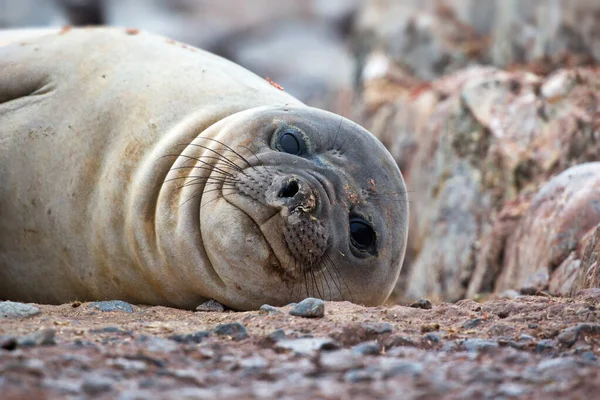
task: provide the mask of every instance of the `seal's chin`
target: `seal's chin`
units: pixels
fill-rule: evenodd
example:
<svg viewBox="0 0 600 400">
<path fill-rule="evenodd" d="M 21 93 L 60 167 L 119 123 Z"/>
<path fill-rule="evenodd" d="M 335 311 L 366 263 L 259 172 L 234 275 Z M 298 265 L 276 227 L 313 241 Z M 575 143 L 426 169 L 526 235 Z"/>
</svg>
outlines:
<svg viewBox="0 0 600 400">
<path fill-rule="evenodd" d="M 249 197 L 237 193 L 234 193 L 223 196 L 234 212 L 244 215 L 237 224 L 245 230 L 247 234 L 255 236 L 255 240 L 261 240 L 267 248 L 268 247 L 273 257 L 270 263 L 266 264 L 261 264 L 267 273 L 278 275 L 281 280 L 286 281 L 297 279 L 301 276 L 303 266 L 296 261 L 287 244 L 283 233 L 286 229 L 285 219 L 287 218 L 286 214 L 286 210 L 278 210 L 263 204 Z M 252 225 L 252 229 L 248 228 Z"/>
</svg>

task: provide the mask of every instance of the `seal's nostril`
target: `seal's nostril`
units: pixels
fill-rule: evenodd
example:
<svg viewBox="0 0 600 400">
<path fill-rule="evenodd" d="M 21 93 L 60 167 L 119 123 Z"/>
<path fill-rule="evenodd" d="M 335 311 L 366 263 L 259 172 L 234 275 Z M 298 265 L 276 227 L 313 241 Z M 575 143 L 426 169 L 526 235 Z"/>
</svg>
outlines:
<svg viewBox="0 0 600 400">
<path fill-rule="evenodd" d="M 296 180 L 292 180 L 287 183 L 287 185 L 279 192 L 278 196 L 281 197 L 289 198 L 293 197 L 298 193 L 299 187 L 299 186 Z"/>
</svg>

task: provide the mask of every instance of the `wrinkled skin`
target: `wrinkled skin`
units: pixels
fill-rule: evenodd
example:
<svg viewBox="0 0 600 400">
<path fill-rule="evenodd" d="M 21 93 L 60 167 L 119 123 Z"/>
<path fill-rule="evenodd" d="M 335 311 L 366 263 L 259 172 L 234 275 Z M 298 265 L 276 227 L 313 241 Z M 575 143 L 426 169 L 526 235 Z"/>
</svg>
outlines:
<svg viewBox="0 0 600 400">
<path fill-rule="evenodd" d="M 53 303 L 76 300 L 119 299 L 131 302 L 191 308 L 210 298 L 236 309 L 254 309 L 265 303 L 281 305 L 309 296 L 374 305 L 384 303 L 398 278 L 405 250 L 408 215 L 406 191 L 400 171 L 385 148 L 367 131 L 342 117 L 306 106 L 248 71 L 215 55 L 157 36 L 120 29 L 85 29 L 19 36 L 17 31 L 6 35 L 0 55 L 0 299 Z M 351 218 L 359 218 L 372 228 L 374 243 L 367 249 L 356 248 L 350 233 Z M 280 147 L 280 137 L 285 129 L 294 129 L 304 147 L 302 154 L 291 154 Z"/>
</svg>

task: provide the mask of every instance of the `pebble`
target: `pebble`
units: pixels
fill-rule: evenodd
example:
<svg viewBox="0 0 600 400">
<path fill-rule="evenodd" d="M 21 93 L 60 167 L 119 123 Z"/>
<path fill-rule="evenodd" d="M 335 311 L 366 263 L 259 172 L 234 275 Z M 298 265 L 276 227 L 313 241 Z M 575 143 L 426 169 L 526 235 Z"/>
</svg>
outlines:
<svg viewBox="0 0 600 400">
<path fill-rule="evenodd" d="M 567 328 L 560 332 L 557 338 L 560 343 L 567 346 L 572 346 L 578 339 L 580 335 L 600 335 L 600 324 L 581 323 L 574 326 Z"/>
<path fill-rule="evenodd" d="M 498 394 L 503 396 L 512 397 L 521 397 L 529 393 L 532 390 L 526 386 L 509 382 L 501 384 L 498 388 Z"/>
<path fill-rule="evenodd" d="M 483 320 L 480 318 L 475 318 L 477 319 L 473 319 L 465 321 L 462 325 L 462 329 L 472 329 L 480 325 Z"/>
<path fill-rule="evenodd" d="M 223 312 L 225 311 L 225 307 L 220 303 L 215 300 L 211 299 L 201 304 L 196 307 L 195 311 L 200 312 Z"/>
<path fill-rule="evenodd" d="M 376 341 L 367 341 L 369 342 L 364 342 L 358 344 L 352 348 L 352 352 L 356 354 L 365 355 L 379 355 L 382 349 L 380 344 Z"/>
<path fill-rule="evenodd" d="M 131 360 L 124 358 L 118 358 L 111 361 L 109 363 L 121 369 L 129 371 L 134 371 L 141 372 L 146 371 L 148 367 L 145 362 L 138 360 Z"/>
<path fill-rule="evenodd" d="M 126 302 L 119 300 L 111 300 L 109 301 L 104 301 L 94 302 L 90 304 L 89 308 L 93 308 L 103 312 L 113 312 L 117 311 L 129 313 L 133 313 L 134 311 L 132 305 Z"/>
<path fill-rule="evenodd" d="M 148 351 L 152 352 L 156 352 L 169 353 L 174 351 L 178 349 L 178 345 L 172 341 L 168 339 L 160 337 L 150 336 L 144 336 L 146 335 L 140 337 L 138 341 L 143 344 Z"/>
<path fill-rule="evenodd" d="M 536 345 L 536 353 L 541 353 L 548 350 L 556 350 L 557 342 L 554 340 L 548 339 L 545 339 L 538 341 Z"/>
<path fill-rule="evenodd" d="M 282 314 L 282 311 L 275 307 L 268 304 L 264 304 L 260 307 L 259 312 L 259 314 Z"/>
<path fill-rule="evenodd" d="M 0 349 L 8 350 L 11 351 L 16 349 L 18 345 L 17 337 L 13 336 L 5 335 L 0 335 Z"/>
<path fill-rule="evenodd" d="M 115 382 L 111 379 L 100 375 L 93 374 L 86 376 L 82 384 L 81 388 L 86 394 L 91 395 L 98 395 L 112 390 Z"/>
<path fill-rule="evenodd" d="M 47 371 L 45 364 L 41 359 L 33 358 L 29 358 L 27 359 L 10 361 L 10 362 L 4 364 L 3 368 L 3 372 L 8 371 L 13 371 L 24 372 L 35 376 L 42 377 Z"/>
<path fill-rule="evenodd" d="M 34 316 L 40 313 L 40 311 L 38 308 L 31 305 L 17 302 L 7 301 L 0 301 L 0 319 L 15 318 L 22 318 Z"/>
<path fill-rule="evenodd" d="M 325 304 L 323 300 L 314 298 L 306 298 L 297 304 L 293 306 L 289 312 L 290 315 L 303 317 L 308 318 L 320 318 L 324 317 L 325 309 Z"/>
<path fill-rule="evenodd" d="M 26 347 L 41 346 L 50 346 L 56 344 L 55 337 L 56 331 L 53 329 L 43 329 L 24 336 L 17 339 L 18 346 Z"/>
<path fill-rule="evenodd" d="M 441 339 L 441 335 L 438 333 L 435 332 L 431 332 L 424 335 L 423 334 L 422 340 L 425 341 L 433 343 L 439 343 Z"/>
<path fill-rule="evenodd" d="M 531 341 L 535 339 L 533 336 L 526 334 L 520 334 L 518 338 L 519 341 Z"/>
<path fill-rule="evenodd" d="M 422 373 L 424 369 L 422 363 L 403 360 L 393 360 L 385 363 L 379 366 L 379 370 L 383 373 L 383 378 L 386 379 L 400 375 L 410 375 L 414 376 L 418 375 Z"/>
<path fill-rule="evenodd" d="M 277 342 L 286 338 L 286 335 L 284 330 L 282 329 L 277 329 L 269 334 L 267 337 L 270 341 L 275 342 Z"/>
<path fill-rule="evenodd" d="M 581 352 L 581 357 L 585 362 L 598 363 L 598 357 L 591 351 L 587 351 L 582 353 Z"/>
<path fill-rule="evenodd" d="M 179 343 L 190 344 L 197 344 L 202 342 L 206 338 L 210 336 L 211 332 L 209 331 L 197 331 L 197 332 L 186 334 L 176 334 L 169 336 L 169 340 L 170 339 Z"/>
<path fill-rule="evenodd" d="M 318 338 L 287 339 L 278 341 L 275 345 L 276 348 L 290 350 L 296 353 L 310 355 L 321 350 L 331 350 L 339 348 L 339 344 L 330 338 L 322 337 Z"/>
<path fill-rule="evenodd" d="M 344 375 L 344 380 L 347 382 L 352 383 L 370 381 L 374 379 L 373 372 L 368 370 L 362 369 L 354 370 L 347 371 Z"/>
<path fill-rule="evenodd" d="M 519 292 L 513 289 L 509 289 L 504 291 L 499 294 L 499 298 L 504 299 L 514 299 L 522 296 L 523 295 Z"/>
<path fill-rule="evenodd" d="M 393 331 L 393 327 L 392 324 L 385 322 L 381 322 L 383 323 L 366 323 L 362 324 L 368 334 L 381 334 L 388 333 Z"/>
<path fill-rule="evenodd" d="M 268 367 L 269 364 L 265 358 L 260 356 L 257 356 L 249 358 L 240 361 L 239 365 L 243 368 L 250 369 L 260 369 Z"/>
<path fill-rule="evenodd" d="M 385 347 L 409 346 L 417 347 L 419 347 L 419 342 L 411 337 L 407 336 L 395 336 L 385 341 Z"/>
<path fill-rule="evenodd" d="M 474 338 L 472 339 L 466 339 L 461 343 L 461 347 L 465 350 L 470 351 L 486 351 L 492 349 L 498 348 L 499 346 L 498 342 L 489 340 Z"/>
<path fill-rule="evenodd" d="M 245 326 L 238 322 L 230 323 L 222 324 L 218 325 L 214 330 L 214 334 L 221 336 L 230 336 L 234 340 L 240 340 L 248 338 L 249 336 L 245 327 Z"/>
<path fill-rule="evenodd" d="M 330 372 L 344 372 L 351 369 L 359 368 L 363 366 L 363 359 L 360 354 L 357 354 L 349 349 L 341 349 L 333 351 L 325 352 L 320 353 L 319 364 L 323 370 Z"/>
<path fill-rule="evenodd" d="M 427 310 L 432 309 L 432 304 L 430 300 L 422 298 L 421 298 L 409 305 L 409 307 L 416 308 L 425 309 Z"/>
</svg>

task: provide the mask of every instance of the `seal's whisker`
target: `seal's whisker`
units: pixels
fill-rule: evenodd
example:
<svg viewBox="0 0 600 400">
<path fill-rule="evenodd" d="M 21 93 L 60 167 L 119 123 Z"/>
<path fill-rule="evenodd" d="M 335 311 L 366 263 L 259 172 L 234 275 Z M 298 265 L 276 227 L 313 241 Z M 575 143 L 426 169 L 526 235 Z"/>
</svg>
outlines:
<svg viewBox="0 0 600 400">
<path fill-rule="evenodd" d="M 222 173 L 233 177 L 235 175 L 230 172 L 226 171 L 225 171 L 200 159 L 196 157 L 189 156 L 184 154 L 175 155 L 178 157 L 183 157 L 187 159 L 188 160 L 194 160 L 208 166 L 209 167 L 211 171 L 218 171 Z M 174 155 L 166 155 L 162 157 L 171 156 L 176 156 Z M 174 167 L 170 169 L 173 169 L 178 167 Z"/>
<path fill-rule="evenodd" d="M 162 183 L 167 183 L 175 181 L 190 179 L 196 183 L 203 183 L 201 182 L 207 183 L 211 182 L 220 183 L 227 183 L 233 185 L 237 184 L 239 181 L 230 178 L 224 177 L 211 177 L 189 176 L 183 177 L 177 177 L 166 180 Z M 189 181 L 184 184 L 190 183 Z"/>
<path fill-rule="evenodd" d="M 235 170 L 243 173 L 243 169 L 239 166 L 233 162 L 222 155 L 216 156 L 206 156 L 204 155 L 199 158 L 213 160 L 218 160 L 218 162 L 214 164 L 217 165 L 221 163 L 231 168 L 235 169 Z"/>
<path fill-rule="evenodd" d="M 199 139 L 210 140 L 220 144 L 229 150 L 237 156 L 242 160 L 250 167 L 252 167 L 252 166 L 245 157 L 244 157 L 237 152 L 232 148 L 226 144 L 218 140 L 211 138 L 204 137 L 200 136 L 199 136 L 194 140 Z"/>
<path fill-rule="evenodd" d="M 331 264 L 333 263 L 331 259 L 326 255 L 323 261 L 323 268 L 326 270 L 332 281 L 339 293 L 343 301 L 344 297 L 344 296 L 340 286 L 334 275 L 332 274 L 330 269 L 328 268 L 327 264 Z M 333 294 L 332 297 L 333 299 Z"/>
<path fill-rule="evenodd" d="M 311 279 L 320 299 L 323 299 L 321 292 L 318 286 L 318 284 L 314 270 L 311 268 L 309 268 L 308 271 Z"/>
<path fill-rule="evenodd" d="M 193 143 L 185 144 L 179 144 L 176 146 L 193 146 L 201 148 L 209 151 L 228 161 L 233 164 L 237 166 L 237 164 L 225 156 L 224 154 L 220 153 L 216 150 L 206 146 L 192 142 Z M 229 147 L 222 143 L 218 141 L 216 141 L 220 144 L 226 147 Z M 212 140 L 214 139 L 202 138 L 208 140 Z M 246 162 L 246 160 L 242 158 L 243 161 Z M 195 140 L 198 139 L 197 137 Z M 203 156 L 206 157 L 208 156 Z"/>
<path fill-rule="evenodd" d="M 341 131 L 341 128 L 344 118 L 343 116 L 340 116 L 340 122 L 338 126 L 337 131 L 332 142 L 331 147 L 331 148 L 335 148 L 335 144 L 340 131 Z"/>
<path fill-rule="evenodd" d="M 209 192 L 214 191 L 221 190 L 221 188 L 218 188 L 205 191 L 200 188 L 189 198 L 182 203 L 178 208 L 178 210 L 191 200 L 195 198 L 199 195 L 198 193 L 199 191 L 203 191 L 200 195 Z M 220 195 L 216 197 L 208 202 L 200 206 L 200 209 L 206 205 L 226 195 L 221 192 Z M 229 193 L 232 194 L 234 193 Z"/>
<path fill-rule="evenodd" d="M 254 151 L 249 148 L 245 146 L 240 146 L 243 148 L 247 150 L 252 153 L 259 163 L 260 164 L 262 164 L 262 162 L 258 156 Z M 255 168 L 253 167 L 252 167 L 253 169 Z"/>
<path fill-rule="evenodd" d="M 328 257 L 331 263 L 333 270 L 345 286 L 350 296 L 350 302 L 354 302 L 351 289 L 350 288 L 343 276 L 343 275 L 339 269 L 335 264 L 332 259 L 327 256 L 325 257 Z"/>
<path fill-rule="evenodd" d="M 211 200 L 206 203 L 201 205 L 200 209 L 201 209 L 205 206 L 223 197 L 231 195 L 236 193 L 230 193 L 226 194 L 221 191 L 220 195 Z M 217 188 L 209 191 L 207 191 L 207 192 L 220 190 L 222 188 Z"/>
<path fill-rule="evenodd" d="M 328 300 L 332 300 L 333 299 L 333 295 L 331 287 L 329 283 L 329 279 L 327 277 L 324 272 L 329 272 L 325 264 L 323 264 L 322 273 L 325 283 L 329 291 L 329 295 Z"/>
</svg>

